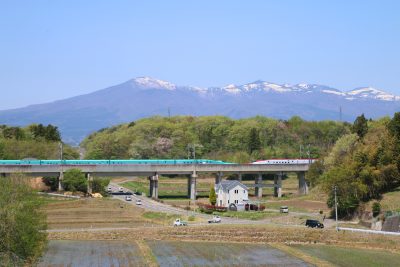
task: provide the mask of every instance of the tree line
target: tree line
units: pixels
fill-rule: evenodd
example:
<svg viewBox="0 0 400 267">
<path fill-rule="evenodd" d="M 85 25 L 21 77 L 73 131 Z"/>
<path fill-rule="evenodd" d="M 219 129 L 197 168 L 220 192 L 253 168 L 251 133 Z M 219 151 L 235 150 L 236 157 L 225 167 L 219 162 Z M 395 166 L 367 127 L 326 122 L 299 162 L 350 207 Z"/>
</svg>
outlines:
<svg viewBox="0 0 400 267">
<path fill-rule="evenodd" d="M 298 117 L 293 117 L 288 120 L 278 120 L 260 116 L 237 120 L 222 116 L 212 116 L 194 117 L 190 116 L 162 117 L 156 116 L 103 129 L 88 136 L 81 144 L 87 151 L 86 158 L 91 159 L 98 159 L 139 158 L 143 159 L 158 158 L 193 158 L 195 153 L 196 158 L 205 158 L 225 160 L 239 163 L 243 163 L 258 159 L 280 157 L 288 158 L 307 157 L 318 158 L 325 154 L 335 143 L 337 139 L 343 135 L 350 133 L 351 125 L 343 122 L 329 121 L 305 121 Z"/>
<path fill-rule="evenodd" d="M 46 126 L 41 124 L 33 124 L 26 127 L 0 125 L 0 159 L 22 159 L 26 158 L 47 159 L 60 159 L 60 154 L 59 144 L 61 141 L 61 136 L 57 127 L 50 124 Z M 74 159 L 79 158 L 79 153 L 69 145 L 64 145 L 64 159 Z"/>
</svg>

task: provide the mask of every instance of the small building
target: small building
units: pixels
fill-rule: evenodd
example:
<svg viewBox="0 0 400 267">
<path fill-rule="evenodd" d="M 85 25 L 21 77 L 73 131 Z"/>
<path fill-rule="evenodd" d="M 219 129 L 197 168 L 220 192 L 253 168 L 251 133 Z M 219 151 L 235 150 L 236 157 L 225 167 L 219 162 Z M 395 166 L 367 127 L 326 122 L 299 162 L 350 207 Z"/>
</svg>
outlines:
<svg viewBox="0 0 400 267">
<path fill-rule="evenodd" d="M 243 210 L 245 205 L 248 201 L 248 187 L 236 180 L 225 180 L 227 181 L 222 181 L 218 184 L 215 185 L 215 190 L 217 197 L 217 201 L 216 205 L 219 206 L 225 207 L 230 209 Z"/>
</svg>

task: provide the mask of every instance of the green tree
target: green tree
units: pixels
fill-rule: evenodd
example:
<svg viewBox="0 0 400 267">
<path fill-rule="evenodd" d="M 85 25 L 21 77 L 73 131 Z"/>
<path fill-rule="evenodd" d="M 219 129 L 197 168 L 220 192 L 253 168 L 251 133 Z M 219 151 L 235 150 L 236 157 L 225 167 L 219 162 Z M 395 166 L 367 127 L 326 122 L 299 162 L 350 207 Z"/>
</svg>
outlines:
<svg viewBox="0 0 400 267">
<path fill-rule="evenodd" d="M 42 180 L 45 185 L 49 187 L 50 187 L 51 192 L 52 191 L 56 191 L 58 188 L 58 177 L 43 177 Z"/>
<path fill-rule="evenodd" d="M 99 193 L 103 195 L 103 196 L 108 194 L 107 190 L 106 189 L 107 185 L 109 184 L 110 180 L 109 178 L 103 178 L 95 177 L 91 183 L 92 191 L 94 193 Z"/>
<path fill-rule="evenodd" d="M 87 193 L 87 187 L 88 183 L 84 173 L 82 173 L 80 169 L 69 169 L 64 173 L 64 177 L 62 183 L 65 190 L 74 192 L 79 191 L 85 193 Z"/>
<path fill-rule="evenodd" d="M 210 200 L 211 205 L 215 205 L 217 201 L 217 198 L 214 186 L 212 185 L 210 189 L 209 198 L 209 202 Z"/>
<path fill-rule="evenodd" d="M 261 143 L 258 130 L 255 128 L 251 128 L 250 133 L 249 131 L 248 144 L 248 150 L 251 155 L 254 151 L 255 151 L 259 150 L 261 147 Z"/>
<path fill-rule="evenodd" d="M 12 175 L 12 176 L 0 179 L 0 266 L 29 266 L 34 265 L 45 249 L 47 236 L 44 230 L 46 230 L 46 217 L 44 212 L 40 209 L 43 203 L 40 197 L 27 183 L 27 178 L 21 175 Z"/>
<path fill-rule="evenodd" d="M 352 132 L 357 134 L 360 138 L 363 138 L 366 134 L 368 131 L 368 122 L 363 113 L 362 115 L 358 116 L 354 122 L 352 128 Z"/>
<path fill-rule="evenodd" d="M 378 202 L 374 202 L 372 206 L 372 210 L 373 214 L 374 217 L 378 216 L 381 211 L 381 204 Z"/>
</svg>

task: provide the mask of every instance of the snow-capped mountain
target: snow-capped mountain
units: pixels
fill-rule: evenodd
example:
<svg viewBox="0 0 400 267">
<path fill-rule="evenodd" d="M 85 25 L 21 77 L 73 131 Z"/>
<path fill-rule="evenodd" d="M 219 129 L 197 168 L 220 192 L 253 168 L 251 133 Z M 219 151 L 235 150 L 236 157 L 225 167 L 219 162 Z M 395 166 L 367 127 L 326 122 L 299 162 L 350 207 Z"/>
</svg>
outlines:
<svg viewBox="0 0 400 267">
<path fill-rule="evenodd" d="M 168 115 L 169 111 L 173 115 L 222 115 L 239 118 L 261 115 L 282 119 L 286 119 L 296 115 L 308 120 L 337 120 L 341 118 L 348 121 L 353 121 L 355 117 L 363 113 L 368 117 L 374 118 L 389 115 L 400 110 L 400 97 L 374 88 L 364 87 L 344 92 L 324 85 L 302 83 L 293 85 L 287 84 L 280 84 L 263 81 L 257 81 L 241 85 L 230 84 L 225 86 L 204 88 L 192 86 L 180 86 L 167 81 L 146 77 L 138 77 L 118 85 L 97 91 L 92 93 L 50 103 L 29 106 L 24 108 L 0 111 L 0 124 L 19 125 L 24 125 L 32 123 L 49 123 L 59 126 L 65 141 L 76 143 L 83 139 L 86 135 L 93 131 L 116 124 L 126 122 L 153 115 Z"/>
</svg>

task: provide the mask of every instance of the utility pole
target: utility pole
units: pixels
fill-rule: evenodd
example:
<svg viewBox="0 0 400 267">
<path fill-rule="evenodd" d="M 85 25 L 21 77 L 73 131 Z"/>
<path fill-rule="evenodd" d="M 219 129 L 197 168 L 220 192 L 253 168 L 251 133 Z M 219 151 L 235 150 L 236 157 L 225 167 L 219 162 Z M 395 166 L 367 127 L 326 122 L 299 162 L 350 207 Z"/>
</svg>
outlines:
<svg viewBox="0 0 400 267">
<path fill-rule="evenodd" d="M 63 143 L 61 142 L 59 142 L 59 151 L 60 155 L 59 156 L 60 160 L 63 160 Z"/>
<path fill-rule="evenodd" d="M 337 202 L 337 187 L 335 184 L 334 188 L 335 204 L 335 215 L 336 227 L 337 232 L 338 230 L 338 217 Z"/>
</svg>

